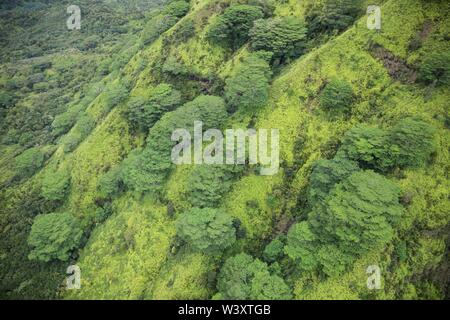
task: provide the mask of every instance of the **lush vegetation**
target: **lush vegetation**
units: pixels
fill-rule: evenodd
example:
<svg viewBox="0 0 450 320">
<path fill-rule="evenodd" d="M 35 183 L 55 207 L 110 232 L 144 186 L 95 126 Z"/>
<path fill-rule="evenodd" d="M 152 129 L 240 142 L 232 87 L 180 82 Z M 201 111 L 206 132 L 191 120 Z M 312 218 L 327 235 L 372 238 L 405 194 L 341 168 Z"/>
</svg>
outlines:
<svg viewBox="0 0 450 320">
<path fill-rule="evenodd" d="M 70 1 L 19 1 L 0 3 L 0 213 L 0 299 L 448 299 L 449 162 L 449 22 L 450 6 L 446 1 L 390 0 L 382 1 L 382 31 L 367 29 L 365 13 L 367 0 L 281 1 L 260 0 L 186 1 L 77 1 L 82 10 L 82 30 L 67 30 L 65 13 Z M 173 147 L 181 142 L 172 140 L 174 130 L 182 128 L 194 135 L 194 121 L 203 121 L 203 132 L 209 129 L 280 129 L 280 170 L 274 176 L 260 176 L 259 164 L 174 164 L 171 159 Z M 81 268 L 82 289 L 66 291 L 62 286 L 67 266 L 76 264 Z M 374 291 L 367 287 L 367 266 L 379 266 L 382 286 Z M 204 139 L 202 147 L 209 147 L 213 140 Z M 183 159 L 194 158 L 192 150 Z"/>
</svg>

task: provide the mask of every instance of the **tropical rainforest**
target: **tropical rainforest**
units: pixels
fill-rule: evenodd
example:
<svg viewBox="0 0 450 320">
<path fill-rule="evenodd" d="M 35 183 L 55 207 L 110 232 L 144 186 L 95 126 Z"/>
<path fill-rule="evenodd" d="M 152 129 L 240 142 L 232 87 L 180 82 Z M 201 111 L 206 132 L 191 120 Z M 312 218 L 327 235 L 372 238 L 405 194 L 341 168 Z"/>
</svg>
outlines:
<svg viewBox="0 0 450 320">
<path fill-rule="evenodd" d="M 449 244 L 450 224 L 450 1 L 443 0 L 159 0 L 3 0 L 0 5 L 0 299 L 190 299 L 347 300 L 448 299 L 450 274 Z M 195 121 L 202 121 L 204 129 L 279 129 L 279 171 L 273 175 L 261 175 L 259 164 L 175 164 L 170 160 L 175 128 L 192 128 Z M 81 286 L 74 288 L 67 287 L 68 266 L 78 267 Z M 80 7 L 80 28 L 69 28 L 69 5 Z M 380 17 L 368 12 L 368 5 L 378 5 Z M 373 29 L 372 19 L 379 18 L 380 25 Z M 374 269 L 379 280 L 372 283 Z"/>
</svg>

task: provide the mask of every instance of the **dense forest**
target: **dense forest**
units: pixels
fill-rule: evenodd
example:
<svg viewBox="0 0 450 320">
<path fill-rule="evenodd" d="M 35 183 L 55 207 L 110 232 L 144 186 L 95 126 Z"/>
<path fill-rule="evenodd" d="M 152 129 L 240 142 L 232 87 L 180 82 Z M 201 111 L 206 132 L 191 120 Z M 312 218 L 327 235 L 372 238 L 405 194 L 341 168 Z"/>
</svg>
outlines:
<svg viewBox="0 0 450 320">
<path fill-rule="evenodd" d="M 373 1 L 357 0 L 127 0 L 8 0 L 0 2 L 0 299 L 298 299 L 448 299 L 450 274 L 449 244 L 450 224 L 450 1 L 441 0 L 379 0 L 381 27 L 371 29 L 367 8 Z M 243 164 L 174 164 L 170 154 L 177 143 L 172 136 L 177 128 L 191 129 L 198 120 L 207 129 L 279 129 L 279 170 L 273 175 L 261 175 L 261 165 L 253 163 L 247 153 Z M 67 267 L 76 265 L 80 269 L 81 288 L 67 288 Z M 67 28 L 71 4 L 80 7 L 81 28 Z M 374 267 L 379 272 L 380 286 L 371 287 L 368 280 Z"/>
</svg>

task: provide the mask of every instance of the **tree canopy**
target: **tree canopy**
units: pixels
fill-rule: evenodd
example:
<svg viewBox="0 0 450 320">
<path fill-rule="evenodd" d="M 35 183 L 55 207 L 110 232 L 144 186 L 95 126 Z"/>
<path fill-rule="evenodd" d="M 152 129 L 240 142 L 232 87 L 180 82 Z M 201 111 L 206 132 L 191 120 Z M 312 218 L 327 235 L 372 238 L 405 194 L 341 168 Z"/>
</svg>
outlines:
<svg viewBox="0 0 450 320">
<path fill-rule="evenodd" d="M 303 52 L 305 44 L 306 32 L 307 31 L 301 19 L 291 16 L 286 17 L 280 17 L 265 19 L 260 19 L 254 22 L 254 25 L 249 33 L 251 46 L 252 50 L 256 51 L 261 50 L 271 52 L 273 53 L 273 59 L 283 63 L 287 58 L 298 57 Z"/>
<path fill-rule="evenodd" d="M 43 153 L 38 148 L 34 147 L 29 149 L 28 149 L 15 158 L 15 166 L 17 173 L 18 177 L 27 177 L 33 174 L 42 166 L 44 161 L 44 157 Z"/>
<path fill-rule="evenodd" d="M 177 223 L 177 234 L 191 246 L 194 250 L 202 252 L 216 254 L 231 246 L 236 241 L 236 231 L 233 225 L 233 218 L 220 209 L 206 208 L 194 208 L 182 214 Z"/>
<path fill-rule="evenodd" d="M 320 105 L 324 108 L 330 110 L 345 110 L 350 108 L 352 104 L 354 96 L 353 90 L 350 84 L 342 80 L 334 79 L 327 83 L 320 95 Z"/>
<path fill-rule="evenodd" d="M 283 279 L 276 275 L 270 274 L 267 264 L 244 253 L 228 258 L 221 269 L 218 278 L 217 287 L 222 298 L 227 299 L 235 299 L 239 300 L 258 299 L 264 300 L 268 299 L 273 300 L 277 300 L 290 299 L 292 295 L 290 288 L 286 284 Z"/>
<path fill-rule="evenodd" d="M 42 194 L 45 198 L 49 200 L 58 201 L 64 199 L 67 194 L 68 190 L 70 186 L 70 172 L 67 170 L 58 170 L 60 171 L 49 172 L 45 175 L 42 184 Z"/>
<path fill-rule="evenodd" d="M 267 102 L 268 98 L 269 81 L 272 73 L 269 64 L 257 54 L 253 54 L 248 57 L 237 67 L 232 76 L 226 79 L 225 92 L 225 98 L 231 110 L 261 107 Z"/>
<path fill-rule="evenodd" d="M 164 113 L 175 109 L 181 104 L 181 97 L 180 92 L 172 88 L 172 86 L 168 84 L 160 84 L 152 90 L 148 99 L 140 96 L 130 99 L 126 113 L 127 118 L 133 126 L 138 128 L 144 132 L 153 126 L 155 122 L 161 118 Z"/>
<path fill-rule="evenodd" d="M 243 45 L 248 39 L 248 34 L 253 25 L 254 21 L 263 17 L 263 12 L 261 8 L 257 6 L 247 5 L 233 5 L 224 10 L 223 14 L 216 18 L 216 19 L 209 27 L 207 34 L 207 38 L 212 42 L 228 46 L 234 50 Z"/>
</svg>

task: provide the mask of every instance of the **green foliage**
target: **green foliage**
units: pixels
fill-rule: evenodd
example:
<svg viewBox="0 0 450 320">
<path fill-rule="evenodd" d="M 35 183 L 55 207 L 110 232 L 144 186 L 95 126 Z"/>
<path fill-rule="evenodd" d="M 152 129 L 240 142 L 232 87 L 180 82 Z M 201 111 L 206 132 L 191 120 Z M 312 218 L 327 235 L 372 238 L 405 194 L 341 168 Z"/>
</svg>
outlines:
<svg viewBox="0 0 450 320">
<path fill-rule="evenodd" d="M 228 299 L 244 300 L 253 299 L 262 299 L 277 300 L 290 299 L 292 294 L 290 289 L 280 277 L 270 274 L 267 264 L 266 264 L 244 253 L 242 253 L 227 259 L 220 271 L 218 278 L 217 286 L 221 299 Z"/>
<path fill-rule="evenodd" d="M 343 31 L 353 24 L 357 17 L 362 13 L 363 5 L 363 0 L 325 0 L 323 1 L 315 1 L 308 7 L 305 20 L 306 20 L 308 28 L 308 32 L 311 37 L 321 33 L 327 33 L 329 34 Z"/>
<path fill-rule="evenodd" d="M 78 106 L 77 106 L 70 108 L 65 112 L 56 116 L 52 123 L 52 134 L 56 137 L 66 133 L 70 130 L 76 122 L 80 111 Z"/>
<path fill-rule="evenodd" d="M 434 127 L 428 123 L 418 118 L 407 117 L 399 121 L 389 132 L 388 141 L 391 145 L 390 149 L 394 156 L 396 165 L 403 168 L 408 167 L 420 167 L 424 166 L 430 157 L 430 156 L 436 149 L 435 135 L 436 131 Z"/>
<path fill-rule="evenodd" d="M 181 215 L 177 223 L 177 232 L 178 236 L 189 244 L 196 251 L 214 254 L 218 254 L 232 245 L 236 240 L 235 230 L 233 226 L 233 218 L 220 209 L 204 208 L 194 208 Z"/>
<path fill-rule="evenodd" d="M 98 186 L 98 190 L 101 197 L 108 198 L 118 194 L 121 188 L 122 178 L 121 168 L 118 166 L 116 166 L 103 175 L 99 180 Z"/>
<path fill-rule="evenodd" d="M 190 71 L 186 65 L 182 62 L 180 62 L 177 58 L 173 56 L 169 56 L 165 61 L 162 67 L 162 72 L 167 75 L 173 77 L 177 79 L 181 79 L 181 77 L 185 77 L 185 76 L 189 75 Z"/>
<path fill-rule="evenodd" d="M 399 203 L 400 189 L 393 183 L 382 176 L 371 171 L 360 171 L 354 173 L 348 178 L 335 186 L 325 201 L 324 206 L 318 206 L 310 213 L 309 218 L 312 228 L 320 240 L 326 240 L 335 244 L 344 252 L 357 256 L 391 240 L 394 234 L 393 226 L 397 223 L 403 212 L 403 208 Z"/>
<path fill-rule="evenodd" d="M 306 220 L 293 225 L 289 230 L 287 237 L 287 243 L 284 250 L 287 255 L 293 260 L 297 262 L 299 269 L 307 271 L 315 270 L 319 264 L 317 256 L 318 243 L 316 234 L 311 229 L 310 225 Z"/>
<path fill-rule="evenodd" d="M 164 8 L 163 13 L 168 15 L 171 16 L 179 18 L 183 17 L 189 10 L 189 6 L 190 8 L 189 2 L 187 2 L 180 0 L 182 1 L 175 1 L 170 3 Z"/>
<path fill-rule="evenodd" d="M 163 186 L 163 184 L 173 165 L 171 159 L 171 151 L 176 142 L 171 140 L 172 133 L 175 129 L 182 128 L 190 129 L 194 127 L 194 121 L 203 121 L 203 129 L 212 128 L 217 128 L 227 116 L 223 99 L 213 96 L 207 96 L 203 95 L 185 104 L 174 111 L 166 113 L 150 130 L 147 139 L 147 144 L 145 148 L 142 152 L 136 151 L 131 154 L 125 159 L 122 172 L 125 185 L 130 189 L 140 192 L 153 191 L 159 191 Z"/>
<path fill-rule="evenodd" d="M 418 118 L 410 117 L 406 117 L 398 122 L 394 127 L 387 131 L 374 127 L 363 125 L 355 127 L 348 131 L 343 138 L 342 145 L 337 154 L 337 157 L 344 157 L 358 162 L 364 168 L 370 168 L 385 171 L 397 167 L 403 168 L 424 166 L 432 153 L 436 150 L 435 133 L 435 129 L 429 124 Z"/>
<path fill-rule="evenodd" d="M 170 159 L 170 154 L 166 153 L 160 153 L 151 149 L 146 149 L 143 151 L 136 150 L 131 152 L 122 164 L 122 178 L 126 187 L 139 193 L 143 193 L 149 191 L 159 191 L 163 186 L 164 181 L 167 177 L 168 171 L 172 166 Z"/>
<path fill-rule="evenodd" d="M 283 62 L 289 58 L 297 57 L 302 54 L 305 45 L 304 41 L 306 36 L 306 29 L 304 26 L 302 21 L 298 18 L 290 16 L 291 17 L 282 17 L 278 18 L 262 19 L 255 21 L 253 26 L 249 33 L 250 37 L 252 50 L 256 51 L 260 50 L 272 52 L 273 54 L 273 58 L 278 63 Z"/>
<path fill-rule="evenodd" d="M 55 201 L 59 201 L 64 199 L 67 194 L 69 190 L 70 184 L 70 172 L 67 170 L 61 170 L 57 171 L 51 171 L 46 173 L 42 182 L 42 195 L 48 200 Z"/>
<path fill-rule="evenodd" d="M 248 34 L 253 25 L 254 21 L 263 17 L 263 13 L 260 7 L 248 5 L 232 5 L 226 9 L 224 13 L 217 18 L 209 27 L 207 33 L 207 37 L 211 42 L 231 47 L 234 50 L 243 45 L 248 39 Z"/>
<path fill-rule="evenodd" d="M 175 25 L 179 18 L 169 15 L 157 15 L 148 21 L 145 26 L 141 34 L 141 40 L 144 45 L 149 45 L 154 41 L 163 33 L 169 29 L 174 25 Z"/>
<path fill-rule="evenodd" d="M 73 151 L 91 132 L 95 126 L 95 121 L 88 113 L 83 113 L 79 118 L 78 122 L 70 133 L 63 138 L 63 148 L 65 153 Z"/>
<path fill-rule="evenodd" d="M 129 91 L 125 84 L 121 82 L 119 82 L 109 87 L 105 94 L 106 95 L 105 108 L 105 113 L 109 112 L 112 108 L 123 102 L 128 98 L 129 92 Z"/>
<path fill-rule="evenodd" d="M 253 54 L 246 58 L 241 65 L 238 66 L 232 76 L 226 80 L 225 91 L 225 98 L 231 110 L 253 108 L 260 107 L 267 103 L 268 97 L 269 81 L 272 73 L 269 65 L 266 61 L 255 54 Z"/>
<path fill-rule="evenodd" d="M 327 84 L 323 90 L 320 95 L 320 104 L 323 108 L 331 110 L 345 110 L 350 108 L 353 102 L 354 97 L 354 93 L 352 88 L 350 84 L 345 81 L 336 79 L 331 81 Z"/>
<path fill-rule="evenodd" d="M 419 74 L 419 79 L 423 82 L 427 84 L 433 84 L 438 86 L 443 85 L 447 86 L 450 85 L 450 54 L 447 52 L 433 52 L 425 58 L 423 62 L 420 67 Z"/>
<path fill-rule="evenodd" d="M 32 175 L 42 166 L 44 161 L 44 157 L 43 153 L 38 148 L 34 147 L 29 149 L 28 149 L 15 158 L 15 166 L 18 178 L 23 178 L 28 177 Z"/>
<path fill-rule="evenodd" d="M 285 251 L 287 255 L 297 263 L 300 270 L 311 271 L 319 269 L 329 276 L 336 276 L 342 274 L 355 259 L 374 248 L 378 248 L 392 240 L 394 233 L 394 227 L 403 213 L 403 208 L 399 203 L 400 189 L 394 184 L 382 176 L 370 171 L 357 171 L 333 188 L 322 204 L 317 205 L 309 215 L 308 220 L 296 224 L 289 230 Z"/>
<path fill-rule="evenodd" d="M 70 252 L 79 245 L 83 232 L 77 219 L 73 217 L 70 213 L 49 213 L 51 214 L 38 215 L 34 220 L 28 240 L 28 244 L 33 248 L 28 257 L 33 260 L 45 261 L 46 262 L 54 259 L 58 259 L 62 261 L 67 261 L 70 255 Z"/>
<path fill-rule="evenodd" d="M 174 30 L 173 34 L 171 38 L 174 42 L 178 44 L 179 43 L 187 41 L 187 40 L 195 35 L 195 27 L 194 22 L 191 18 L 186 18 L 177 25 Z"/>
<path fill-rule="evenodd" d="M 388 151 L 387 134 L 384 130 L 375 127 L 364 125 L 360 125 L 351 129 L 345 133 L 340 149 L 338 150 L 337 157 L 343 157 L 355 161 L 357 161 L 362 168 L 378 169 L 382 171 L 393 166 L 393 160 L 390 156 Z"/>
<path fill-rule="evenodd" d="M 181 99 L 180 93 L 167 84 L 160 84 L 152 90 L 148 99 L 141 97 L 137 97 L 130 100 L 126 113 L 126 115 L 130 123 L 144 132 L 153 126 L 155 122 L 161 118 L 164 113 L 174 110 L 180 105 Z"/>
<path fill-rule="evenodd" d="M 359 170 L 357 163 L 343 158 L 337 158 L 330 160 L 318 160 L 314 165 L 309 182 L 308 189 L 308 202 L 311 207 L 316 203 L 323 201 L 331 190 L 335 185 L 348 177 L 353 173 Z"/>
<path fill-rule="evenodd" d="M 278 236 L 269 243 L 265 248 L 263 252 L 263 258 L 265 262 L 271 263 L 275 262 L 279 260 L 283 254 L 283 250 L 285 245 L 284 240 L 285 242 L 285 237 L 283 236 Z"/>
</svg>

